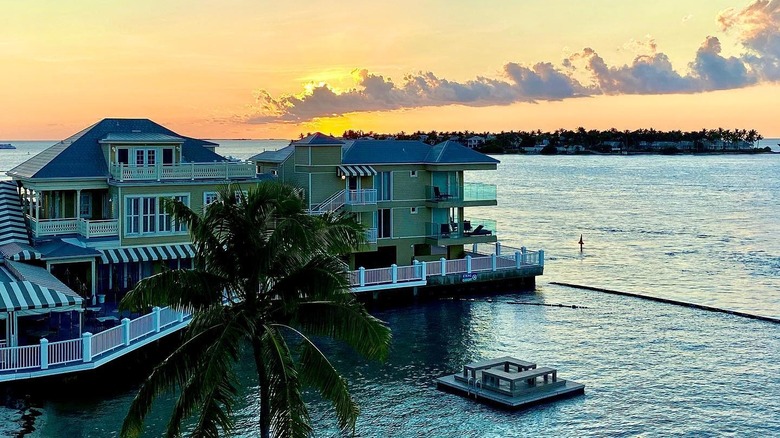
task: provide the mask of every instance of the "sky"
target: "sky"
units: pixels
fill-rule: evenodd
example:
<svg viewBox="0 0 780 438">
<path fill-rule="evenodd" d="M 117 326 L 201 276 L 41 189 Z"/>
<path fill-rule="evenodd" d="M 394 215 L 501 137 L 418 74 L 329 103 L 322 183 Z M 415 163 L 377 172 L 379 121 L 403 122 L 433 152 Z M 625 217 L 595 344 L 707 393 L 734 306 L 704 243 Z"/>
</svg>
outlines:
<svg viewBox="0 0 780 438">
<path fill-rule="evenodd" d="M 780 0 L 656 0 L 650 3 L 619 0 L 397 0 L 390 2 L 343 0 L 231 0 L 39 1 L 0 0 L 0 140 L 62 139 L 106 117 L 149 118 L 187 136 L 205 138 L 292 138 L 314 130 L 339 135 L 346 129 L 380 132 L 447 130 L 491 131 L 576 129 L 641 128 L 694 130 L 718 127 L 756 129 L 766 137 L 780 137 L 780 123 L 775 115 L 780 97 Z"/>
</svg>

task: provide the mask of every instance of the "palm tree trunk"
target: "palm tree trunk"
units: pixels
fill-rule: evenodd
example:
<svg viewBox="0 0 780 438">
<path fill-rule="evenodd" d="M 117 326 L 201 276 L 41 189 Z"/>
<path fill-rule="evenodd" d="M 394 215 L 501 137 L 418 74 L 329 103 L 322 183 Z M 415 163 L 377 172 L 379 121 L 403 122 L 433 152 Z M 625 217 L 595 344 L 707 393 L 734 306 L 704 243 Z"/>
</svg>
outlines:
<svg viewBox="0 0 780 438">
<path fill-rule="evenodd" d="M 270 428 L 271 424 L 270 407 L 270 386 L 267 373 L 264 362 L 262 359 L 262 346 L 259 337 L 253 337 L 252 343 L 253 347 L 253 353 L 258 375 L 260 390 L 260 426 L 261 438 L 270 438 Z"/>
</svg>

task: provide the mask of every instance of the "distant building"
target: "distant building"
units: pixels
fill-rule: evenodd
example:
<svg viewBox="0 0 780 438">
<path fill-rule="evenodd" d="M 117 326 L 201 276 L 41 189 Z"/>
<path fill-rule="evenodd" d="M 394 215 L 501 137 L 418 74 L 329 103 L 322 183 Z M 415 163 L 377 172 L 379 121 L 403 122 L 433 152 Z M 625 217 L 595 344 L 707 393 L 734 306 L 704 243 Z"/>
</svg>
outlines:
<svg viewBox="0 0 780 438">
<path fill-rule="evenodd" d="M 467 139 L 466 146 L 472 149 L 476 148 L 484 144 L 486 139 L 480 136 L 474 136 Z"/>
</svg>

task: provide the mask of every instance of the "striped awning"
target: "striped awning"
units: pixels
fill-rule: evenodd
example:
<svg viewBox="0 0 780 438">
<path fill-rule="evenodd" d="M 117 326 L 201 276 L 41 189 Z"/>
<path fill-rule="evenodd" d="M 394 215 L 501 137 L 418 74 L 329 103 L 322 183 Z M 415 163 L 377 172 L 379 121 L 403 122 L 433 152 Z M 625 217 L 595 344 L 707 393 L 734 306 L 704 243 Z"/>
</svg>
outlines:
<svg viewBox="0 0 780 438">
<path fill-rule="evenodd" d="M 0 245 L 4 245 L 10 243 L 29 243 L 29 239 L 23 213 L 21 201 L 14 182 L 10 181 L 0 181 Z"/>
<path fill-rule="evenodd" d="M 64 293 L 27 281 L 18 281 L 16 282 L 0 283 L 0 312 L 12 312 L 36 309 L 45 309 L 81 306 L 83 299 L 78 296 Z"/>
<path fill-rule="evenodd" d="M 101 250 L 101 263 L 122 263 L 165 260 L 195 258 L 195 253 L 193 245 L 189 244 L 181 244 L 177 245 L 166 245 L 122 248 L 106 249 Z"/>
<path fill-rule="evenodd" d="M 42 256 L 40 252 L 37 251 L 29 245 L 22 243 L 9 243 L 4 245 L 0 245 L 0 256 L 4 257 L 9 260 L 19 261 L 40 260 Z"/>
<path fill-rule="evenodd" d="M 365 165 L 339 165 L 337 171 L 338 176 L 348 176 L 352 177 L 363 176 L 372 176 L 377 174 L 377 171 L 373 167 Z"/>
</svg>

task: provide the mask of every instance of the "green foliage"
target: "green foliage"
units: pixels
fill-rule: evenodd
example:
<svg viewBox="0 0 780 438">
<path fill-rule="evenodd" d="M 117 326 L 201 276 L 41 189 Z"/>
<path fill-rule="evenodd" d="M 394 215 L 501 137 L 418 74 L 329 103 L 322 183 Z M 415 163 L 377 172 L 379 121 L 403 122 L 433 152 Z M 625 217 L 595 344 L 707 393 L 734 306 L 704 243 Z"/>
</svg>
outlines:
<svg viewBox="0 0 780 438">
<path fill-rule="evenodd" d="M 243 194 L 239 186 L 227 186 L 220 188 L 218 201 L 210 205 L 202 215 L 175 201 L 170 201 L 165 207 L 175 220 L 186 223 L 196 249 L 195 269 L 166 271 L 141 281 L 121 302 L 125 308 L 140 309 L 155 306 L 168 306 L 193 312 L 193 318 L 184 335 L 183 343 L 152 372 L 133 401 L 122 428 L 121 436 L 139 436 L 143 430 L 143 421 L 156 397 L 169 390 L 179 393 L 168 425 L 167 436 L 179 436 L 183 420 L 196 415 L 194 436 L 230 435 L 233 427 L 231 412 L 237 393 L 236 377 L 233 370 L 242 348 L 250 348 L 257 370 L 261 414 L 258 420 L 261 436 L 304 437 L 311 435 L 310 419 L 302 397 L 302 388 L 310 385 L 333 403 L 339 423 L 345 431 L 353 430 L 359 410 L 349 394 L 346 383 L 311 340 L 309 336 L 327 336 L 345 342 L 367 358 L 384 360 L 389 353 L 390 332 L 386 324 L 370 315 L 348 292 L 347 266 L 339 257 L 363 242 L 364 229 L 349 216 L 342 214 L 316 216 L 306 215 L 304 202 L 294 188 L 277 182 L 265 182 Z"/>
</svg>

